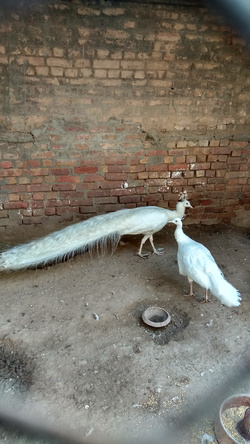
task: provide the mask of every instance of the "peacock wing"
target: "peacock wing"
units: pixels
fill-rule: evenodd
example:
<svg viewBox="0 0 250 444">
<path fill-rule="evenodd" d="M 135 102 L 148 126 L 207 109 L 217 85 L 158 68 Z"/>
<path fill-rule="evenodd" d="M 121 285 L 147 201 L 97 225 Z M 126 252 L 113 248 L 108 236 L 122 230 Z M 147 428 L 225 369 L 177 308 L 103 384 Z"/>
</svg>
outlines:
<svg viewBox="0 0 250 444">
<path fill-rule="evenodd" d="M 212 276 L 219 273 L 221 274 L 213 257 L 208 249 L 203 245 L 195 241 L 191 240 L 181 244 L 178 249 L 178 260 L 179 270 L 180 274 L 186 275 L 191 279 L 196 282 L 200 285 L 205 288 L 209 288 L 209 281 Z"/>
</svg>

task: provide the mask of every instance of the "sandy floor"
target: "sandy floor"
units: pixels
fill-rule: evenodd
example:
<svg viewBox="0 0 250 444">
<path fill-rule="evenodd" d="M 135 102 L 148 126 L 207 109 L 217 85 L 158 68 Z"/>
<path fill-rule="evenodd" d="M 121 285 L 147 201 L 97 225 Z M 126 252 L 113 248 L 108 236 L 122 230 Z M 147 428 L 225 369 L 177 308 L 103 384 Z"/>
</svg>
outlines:
<svg viewBox="0 0 250 444">
<path fill-rule="evenodd" d="M 226 277 L 242 294 L 242 305 L 234 310 L 223 306 L 213 296 L 208 304 L 200 303 L 204 294 L 203 289 L 195 285 L 196 299 L 183 295 L 189 288 L 187 280 L 179 275 L 176 258 L 177 247 L 173 234 L 175 226 L 168 226 L 154 237 L 156 246 L 164 248 L 164 256 L 151 255 L 144 260 L 136 256 L 141 237 L 123 238 L 115 254 L 103 257 L 80 255 L 66 262 L 40 269 L 0 276 L 1 282 L 0 341 L 2 390 L 8 397 L 7 403 L 12 406 L 15 393 L 19 395 L 23 411 L 31 409 L 38 412 L 39 418 L 66 429 L 68 433 L 77 432 L 83 438 L 138 437 L 157 433 L 172 424 L 183 425 L 183 417 L 210 395 L 214 403 L 213 407 L 207 404 L 204 415 L 190 424 L 179 442 L 198 443 L 205 432 L 213 436 L 213 425 L 216 409 L 222 400 L 219 391 L 232 376 L 222 396 L 226 397 L 238 392 L 250 393 L 250 375 L 243 379 L 240 373 L 245 361 L 249 356 L 249 309 L 250 305 L 249 284 L 249 255 L 250 237 L 248 231 L 226 226 L 206 227 L 184 226 L 185 233 L 209 248 Z M 172 316 L 171 324 L 163 329 L 153 329 L 142 323 L 141 316 L 144 309 L 151 305 L 165 308 Z M 8 443 L 8 433 L 2 430 L 0 436 Z M 146 243 L 144 250 L 150 252 L 150 245 Z"/>
</svg>

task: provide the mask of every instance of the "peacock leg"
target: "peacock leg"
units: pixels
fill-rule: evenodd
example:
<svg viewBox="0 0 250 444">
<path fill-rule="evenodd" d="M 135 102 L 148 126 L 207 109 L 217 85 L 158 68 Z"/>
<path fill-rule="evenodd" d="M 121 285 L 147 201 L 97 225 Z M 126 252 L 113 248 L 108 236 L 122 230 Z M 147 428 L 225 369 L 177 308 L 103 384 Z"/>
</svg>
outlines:
<svg viewBox="0 0 250 444">
<path fill-rule="evenodd" d="M 165 254 L 163 253 L 165 252 L 156 250 L 155 245 L 154 247 L 153 236 L 152 234 L 150 237 L 149 235 L 149 238 L 151 245 L 153 249 L 153 254 L 160 255 Z"/>
<path fill-rule="evenodd" d="M 195 294 L 193 292 L 193 282 L 188 276 L 188 278 L 190 285 L 190 291 L 188 295 L 187 294 L 184 296 L 195 296 Z"/>
<path fill-rule="evenodd" d="M 148 254 L 142 254 L 142 248 L 147 239 L 151 236 L 148 235 L 146 235 L 142 238 L 139 250 L 137 254 L 139 256 L 143 258 L 144 259 L 148 257 L 150 255 Z"/>
<path fill-rule="evenodd" d="M 205 297 L 203 301 L 201 302 L 205 303 L 210 302 L 212 301 L 208 298 L 208 291 L 206 288 L 205 293 Z"/>
</svg>

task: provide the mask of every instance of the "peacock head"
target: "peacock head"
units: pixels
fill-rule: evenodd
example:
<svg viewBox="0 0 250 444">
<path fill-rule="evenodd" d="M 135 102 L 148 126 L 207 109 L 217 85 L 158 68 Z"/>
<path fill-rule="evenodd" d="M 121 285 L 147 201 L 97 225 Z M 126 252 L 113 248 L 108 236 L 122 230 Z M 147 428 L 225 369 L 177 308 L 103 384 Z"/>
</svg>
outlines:
<svg viewBox="0 0 250 444">
<path fill-rule="evenodd" d="M 177 217 L 173 219 L 168 222 L 168 223 L 172 223 L 178 226 L 182 226 L 182 221 L 184 218 Z"/>
<path fill-rule="evenodd" d="M 180 193 L 179 197 L 179 201 L 178 202 L 182 203 L 182 206 L 183 204 L 185 208 L 193 208 L 189 201 L 187 200 L 188 194 L 187 196 L 187 192 L 185 189 L 184 191 Z"/>
</svg>

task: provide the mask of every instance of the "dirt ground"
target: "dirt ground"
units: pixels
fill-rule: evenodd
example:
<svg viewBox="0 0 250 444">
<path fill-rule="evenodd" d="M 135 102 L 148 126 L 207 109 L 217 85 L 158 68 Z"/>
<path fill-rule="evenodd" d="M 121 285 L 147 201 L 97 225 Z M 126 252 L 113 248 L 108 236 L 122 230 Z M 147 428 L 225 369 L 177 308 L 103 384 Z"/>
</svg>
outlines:
<svg viewBox="0 0 250 444">
<path fill-rule="evenodd" d="M 210 303 L 201 304 L 204 291 L 195 284 L 196 299 L 185 295 L 189 288 L 187 279 L 179 275 L 176 258 L 177 246 L 173 235 L 175 226 L 169 225 L 154 237 L 155 245 L 164 249 L 163 256 L 152 255 L 149 242 L 143 249 L 151 254 L 144 260 L 136 255 L 141 236 L 124 237 L 114 254 L 100 257 L 86 253 L 64 262 L 39 269 L 1 275 L 0 348 L 0 374 L 2 382 L 2 395 L 9 406 L 15 404 L 17 394 L 22 412 L 36 412 L 41 423 L 54 424 L 58 428 L 91 440 L 115 438 L 125 439 L 151 436 L 155 437 L 174 423 L 179 430 L 186 415 L 205 404 L 204 416 L 189 423 L 178 443 L 202 443 L 202 436 L 207 432 L 211 437 L 211 442 L 215 442 L 213 427 L 216 412 L 220 402 L 219 390 L 224 387 L 224 398 L 236 393 L 250 393 L 250 374 L 242 377 L 241 370 L 249 356 L 249 319 L 250 291 L 249 260 L 250 230 L 227 226 L 184 226 L 185 233 L 209 248 L 225 276 L 243 294 L 241 307 L 231 309 L 223 306 L 213 296 Z M 167 327 L 156 329 L 148 327 L 141 319 L 142 312 L 149 306 L 163 307 L 170 313 L 172 320 Z M 2 428 L 0 434 L 2 442 L 14 442 L 13 437 L 8 441 L 8 433 Z M 208 396 L 212 396 L 213 406 L 206 401 Z"/>
</svg>

